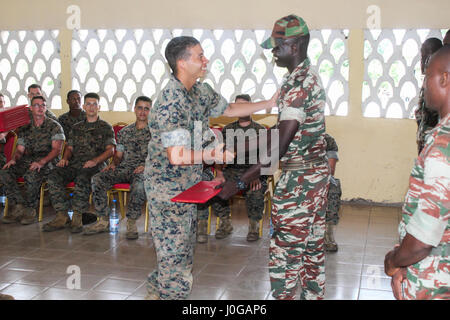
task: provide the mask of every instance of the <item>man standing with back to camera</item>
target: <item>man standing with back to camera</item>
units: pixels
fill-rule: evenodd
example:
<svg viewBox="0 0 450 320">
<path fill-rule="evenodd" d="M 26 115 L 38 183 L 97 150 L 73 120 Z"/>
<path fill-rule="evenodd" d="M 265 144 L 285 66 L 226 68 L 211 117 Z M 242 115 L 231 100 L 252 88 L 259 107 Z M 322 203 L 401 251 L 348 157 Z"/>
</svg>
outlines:
<svg viewBox="0 0 450 320">
<path fill-rule="evenodd" d="M 231 117 L 238 117 L 248 115 L 258 110 L 267 109 L 275 105 L 276 93 L 271 100 L 254 103 L 230 104 L 207 84 L 197 81 L 206 75 L 208 61 L 198 40 L 192 37 L 182 36 L 174 38 L 166 45 L 165 56 L 173 72 L 168 83 L 160 93 L 150 113 L 149 122 L 151 136 L 145 170 L 145 187 L 149 205 L 151 232 L 157 256 L 157 265 L 154 271 L 148 276 L 147 285 L 148 294 L 146 299 L 186 299 L 191 290 L 193 279 L 192 272 L 194 248 L 196 240 L 197 219 L 196 204 L 178 203 L 171 202 L 171 198 L 202 180 L 203 160 L 207 163 L 214 161 L 220 163 L 226 162 L 233 158 L 233 153 L 222 151 L 223 143 L 212 150 L 202 150 L 202 134 L 208 131 L 209 117 L 216 117 L 222 114 Z"/>
<path fill-rule="evenodd" d="M 273 194 L 272 221 L 274 229 L 270 243 L 269 254 L 269 271 L 272 296 L 276 299 L 295 299 L 298 282 L 302 290 L 300 298 L 311 300 L 324 299 L 325 271 L 324 241 L 327 192 L 330 176 L 330 171 L 326 156 L 325 127 L 324 109 L 325 105 L 325 93 L 318 75 L 312 68 L 307 53 L 310 35 L 305 20 L 295 15 L 289 15 L 276 21 L 270 38 L 260 44 L 264 49 L 272 49 L 276 65 L 289 69 L 289 73 L 283 82 L 278 100 L 279 114 L 276 127 L 279 131 L 279 154 L 282 173 Z M 228 199 L 239 191 L 248 188 L 249 183 L 260 176 L 263 165 L 259 163 L 251 167 L 236 181 L 227 181 L 218 197 Z M 269 149 L 273 153 L 276 148 L 275 142 L 271 142 Z"/>
</svg>

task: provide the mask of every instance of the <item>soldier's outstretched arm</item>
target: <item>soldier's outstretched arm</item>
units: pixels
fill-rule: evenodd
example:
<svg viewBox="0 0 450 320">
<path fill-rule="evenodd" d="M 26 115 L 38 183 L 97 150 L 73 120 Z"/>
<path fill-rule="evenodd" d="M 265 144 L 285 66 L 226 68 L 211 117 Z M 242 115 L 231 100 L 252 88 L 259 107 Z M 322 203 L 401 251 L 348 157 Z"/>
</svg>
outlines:
<svg viewBox="0 0 450 320">
<path fill-rule="evenodd" d="M 279 95 L 279 91 L 277 91 L 270 100 L 261 101 L 259 102 L 237 103 L 230 103 L 223 113 L 223 116 L 230 117 L 242 117 L 250 115 L 258 111 L 266 109 L 270 109 L 273 107 L 277 106 L 276 102 Z"/>
<path fill-rule="evenodd" d="M 296 120 L 286 120 L 282 121 L 278 127 L 279 131 L 279 141 L 272 141 L 271 138 L 268 138 L 268 157 L 271 157 L 272 153 L 278 149 L 278 159 L 281 159 L 287 151 L 289 146 L 295 135 L 298 130 L 299 122 Z M 251 182 L 260 177 L 262 167 L 270 165 L 270 161 L 267 165 L 262 165 L 261 162 L 265 163 L 267 161 L 261 161 L 261 158 L 259 163 L 252 166 L 240 177 L 240 180 L 244 182 L 248 186 Z M 235 181 L 226 181 L 223 185 L 223 190 L 217 195 L 222 199 L 227 200 L 234 195 L 238 193 L 238 190 Z M 268 137 L 272 137 L 269 134 Z"/>
</svg>

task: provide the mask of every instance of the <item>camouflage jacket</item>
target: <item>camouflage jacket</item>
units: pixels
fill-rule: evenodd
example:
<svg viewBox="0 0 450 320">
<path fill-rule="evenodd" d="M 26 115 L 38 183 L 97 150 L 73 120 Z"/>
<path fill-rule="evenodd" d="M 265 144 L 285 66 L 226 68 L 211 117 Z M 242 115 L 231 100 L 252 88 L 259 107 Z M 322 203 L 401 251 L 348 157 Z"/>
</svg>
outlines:
<svg viewBox="0 0 450 320">
<path fill-rule="evenodd" d="M 86 119 L 86 112 L 82 109 L 78 117 L 73 118 L 70 114 L 70 112 L 65 113 L 60 116 L 59 115 L 58 121 L 61 125 L 63 128 L 67 140 L 69 139 L 69 135 L 73 125 Z"/>
<path fill-rule="evenodd" d="M 119 131 L 117 135 L 117 145 L 116 150 L 119 152 L 123 152 L 123 156 L 120 165 L 121 167 L 132 168 L 136 168 L 140 166 L 145 166 L 145 161 L 147 156 L 148 148 L 148 144 L 151 138 L 150 131 L 148 126 L 142 129 L 136 129 L 136 123 L 132 123 Z"/>
<path fill-rule="evenodd" d="M 296 120 L 300 123 L 298 130 L 290 144 L 286 153 L 280 161 L 307 161 L 322 157 L 324 158 L 326 154 L 326 144 L 324 135 L 325 131 L 325 118 L 324 114 L 325 100 L 325 93 L 319 77 L 311 67 L 310 61 L 307 57 L 303 62 L 299 64 L 293 72 L 285 78 L 282 85 L 277 103 L 279 108 L 278 123 L 285 120 Z"/>
<path fill-rule="evenodd" d="M 402 219 L 399 225 L 399 232 L 401 241 L 408 233 L 420 241 L 434 247 L 430 255 L 419 262 L 407 268 L 407 283 L 404 294 L 411 299 L 450 299 L 450 262 L 449 258 L 450 234 L 450 145 L 450 113 L 427 135 L 425 147 L 417 159 L 411 173 L 408 189 L 402 211 Z"/>
<path fill-rule="evenodd" d="M 18 131 L 18 136 L 17 145 L 21 145 L 25 147 L 25 151 L 23 157 L 24 160 L 31 161 L 39 160 L 49 154 L 52 149 L 52 141 L 57 140 L 65 140 L 64 132 L 60 124 L 55 120 L 45 117 L 45 119 L 41 126 L 35 126 L 32 119 L 30 124 L 20 127 Z M 60 155 L 59 155 L 47 164 L 52 168 L 60 159 Z"/>
<path fill-rule="evenodd" d="M 438 123 L 439 117 L 437 112 L 426 107 L 424 96 L 424 90 L 422 87 L 419 95 L 419 99 L 418 106 L 415 112 L 415 116 L 416 120 L 418 126 L 416 136 L 416 140 L 418 149 L 418 153 L 420 153 L 424 147 L 426 136 L 436 125 Z"/>
<path fill-rule="evenodd" d="M 203 147 L 203 132 L 210 132 L 208 126 L 210 117 L 216 117 L 222 114 L 228 105 L 225 99 L 207 84 L 198 82 L 188 92 L 184 85 L 172 74 L 169 81 L 160 93 L 154 105 L 151 109 L 149 117 L 149 125 L 151 137 L 148 147 L 148 155 L 146 160 L 145 175 L 147 181 L 152 188 L 157 188 L 160 193 L 160 200 L 166 201 L 195 184 L 201 181 L 203 164 L 178 166 L 170 164 L 167 155 L 167 148 L 173 146 L 184 146 L 190 149 L 199 150 Z"/>
<path fill-rule="evenodd" d="M 226 144 L 227 138 L 227 131 L 233 135 L 234 135 L 234 146 L 237 146 L 238 143 L 243 143 L 244 139 L 237 138 L 236 133 L 237 135 L 241 129 L 245 135 L 246 139 L 257 136 L 259 134 L 259 130 L 265 130 L 265 127 L 258 123 L 252 120 L 248 126 L 244 127 L 240 126 L 239 121 L 232 122 L 224 127 L 222 131 L 223 139 Z M 258 163 L 257 153 L 247 152 L 242 152 L 245 150 L 245 146 L 238 146 L 236 157 L 234 160 L 233 164 L 228 164 L 226 168 L 241 169 L 247 169 L 252 165 Z"/>
<path fill-rule="evenodd" d="M 112 126 L 98 117 L 97 121 L 91 123 L 86 120 L 78 123 L 74 125 L 69 135 L 67 142 L 68 145 L 73 147 L 72 157 L 69 161 L 69 165 L 72 167 L 81 168 L 85 162 L 94 158 L 105 152 L 108 145 L 116 145 L 114 132 Z M 98 164 L 99 168 L 105 167 L 106 163 L 105 161 L 104 163 Z"/>
</svg>

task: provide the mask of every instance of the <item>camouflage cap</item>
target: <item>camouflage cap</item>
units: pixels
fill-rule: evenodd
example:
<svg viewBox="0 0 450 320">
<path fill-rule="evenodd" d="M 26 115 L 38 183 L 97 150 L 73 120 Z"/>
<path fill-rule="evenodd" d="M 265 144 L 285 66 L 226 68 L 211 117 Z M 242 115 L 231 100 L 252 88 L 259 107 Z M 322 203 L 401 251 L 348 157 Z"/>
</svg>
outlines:
<svg viewBox="0 0 450 320">
<path fill-rule="evenodd" d="M 309 30 L 305 21 L 300 17 L 296 15 L 291 14 L 276 21 L 273 28 L 272 32 L 271 37 L 265 40 L 260 46 L 265 49 L 270 49 L 275 47 L 280 40 L 302 36 L 309 34 Z"/>
</svg>

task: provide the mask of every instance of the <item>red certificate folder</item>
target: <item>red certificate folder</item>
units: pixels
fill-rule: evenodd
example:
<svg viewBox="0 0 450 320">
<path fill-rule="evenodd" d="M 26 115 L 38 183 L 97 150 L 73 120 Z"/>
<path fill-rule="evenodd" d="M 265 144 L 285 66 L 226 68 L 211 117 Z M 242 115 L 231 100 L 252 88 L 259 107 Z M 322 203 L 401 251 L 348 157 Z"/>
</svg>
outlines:
<svg viewBox="0 0 450 320">
<path fill-rule="evenodd" d="M 212 198 L 218 194 L 223 188 L 215 189 L 215 187 L 221 183 L 214 181 L 202 181 L 184 191 L 179 194 L 170 200 L 173 202 L 194 203 L 205 203 Z"/>
<path fill-rule="evenodd" d="M 29 110 L 27 104 L 18 106 L 7 108 L 0 110 L 0 132 L 4 132 L 9 131 L 30 123 Z"/>
</svg>

